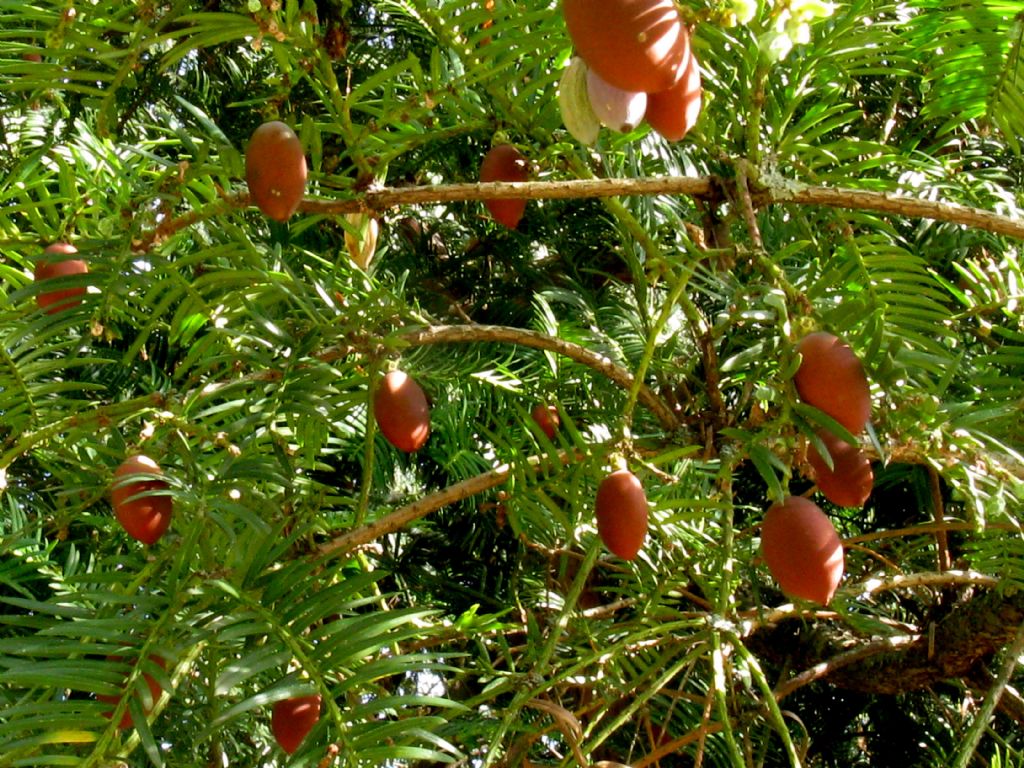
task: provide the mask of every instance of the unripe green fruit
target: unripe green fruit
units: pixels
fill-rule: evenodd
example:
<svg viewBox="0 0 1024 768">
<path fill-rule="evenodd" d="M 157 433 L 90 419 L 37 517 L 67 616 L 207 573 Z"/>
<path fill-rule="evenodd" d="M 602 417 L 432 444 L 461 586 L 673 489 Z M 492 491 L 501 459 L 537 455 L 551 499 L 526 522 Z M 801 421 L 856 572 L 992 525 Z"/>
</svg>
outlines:
<svg viewBox="0 0 1024 768">
<path fill-rule="evenodd" d="M 573 57 L 560 79 L 558 90 L 558 100 L 560 112 L 564 126 L 575 139 L 586 145 L 592 145 L 598 140 L 601 124 L 590 102 L 588 91 L 587 64 L 579 57 Z"/>
</svg>

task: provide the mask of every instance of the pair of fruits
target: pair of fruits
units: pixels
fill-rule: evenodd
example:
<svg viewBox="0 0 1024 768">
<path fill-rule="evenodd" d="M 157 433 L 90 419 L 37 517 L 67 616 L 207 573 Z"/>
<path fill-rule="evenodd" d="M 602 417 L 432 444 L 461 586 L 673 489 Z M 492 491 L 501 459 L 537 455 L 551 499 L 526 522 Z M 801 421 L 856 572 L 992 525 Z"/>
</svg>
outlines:
<svg viewBox="0 0 1024 768">
<path fill-rule="evenodd" d="M 430 406 L 425 392 L 413 378 L 401 370 L 393 370 L 383 377 L 374 390 L 374 414 L 377 425 L 384 437 L 395 447 L 406 452 L 415 452 L 426 443 L 430 433 Z M 553 439 L 560 423 L 557 407 L 538 404 L 531 410 L 531 417 L 549 439 Z"/>
<path fill-rule="evenodd" d="M 847 344 L 831 333 L 820 331 L 804 336 L 795 347 L 802 359 L 793 380 L 801 400 L 824 412 L 854 435 L 861 433 L 870 418 L 871 404 L 869 384 L 861 361 Z M 859 447 L 845 442 L 825 429 L 816 433 L 831 457 L 831 465 L 813 444 L 808 455 L 819 489 L 830 501 L 841 506 L 863 506 L 873 487 L 873 477 L 869 459 Z"/>
<path fill-rule="evenodd" d="M 791 595 L 824 605 L 830 601 L 842 578 L 845 565 L 842 544 L 830 519 L 816 504 L 803 497 L 787 496 L 782 502 L 775 504 L 766 512 L 761 531 L 761 551 L 770 572 L 783 591 Z M 870 417 L 871 401 L 867 376 L 859 359 L 848 345 L 833 334 L 821 331 L 806 335 L 796 344 L 802 360 L 793 380 L 801 400 L 823 411 L 855 436 L 862 431 Z M 843 506 L 862 506 L 872 490 L 873 476 L 869 459 L 859 447 L 845 442 L 826 429 L 817 433 L 831 460 L 831 466 L 813 444 L 808 456 L 820 491 L 833 503 Z"/>
<path fill-rule="evenodd" d="M 595 143 L 601 124 L 619 132 L 631 131 L 644 119 L 668 141 L 681 140 L 697 121 L 703 103 L 699 64 L 691 48 L 689 31 L 672 0 L 607 0 L 597 8 L 591 0 L 563 0 L 563 15 L 577 54 L 564 73 L 559 86 L 559 104 L 564 124 L 571 134 L 585 145 Z"/>
<path fill-rule="evenodd" d="M 279 745 L 287 754 L 293 754 L 318 721 L 320 716 L 321 697 L 318 693 L 310 696 L 295 697 L 276 702 L 272 707 L 271 722 L 271 732 Z M 149 714 L 162 693 L 162 687 L 156 679 L 144 671 L 143 678 L 148 690 L 148 698 L 135 693 L 140 698 L 144 714 Z M 122 730 L 132 727 L 134 721 L 127 706 L 117 727 Z M 121 695 L 97 694 L 96 700 L 116 706 L 121 699 Z M 162 669 L 166 669 L 166 663 L 163 658 L 154 655 L 148 658 Z M 107 718 L 113 717 L 113 710 L 104 713 Z M 108 656 L 109 661 L 119 660 L 118 656 Z"/>
</svg>

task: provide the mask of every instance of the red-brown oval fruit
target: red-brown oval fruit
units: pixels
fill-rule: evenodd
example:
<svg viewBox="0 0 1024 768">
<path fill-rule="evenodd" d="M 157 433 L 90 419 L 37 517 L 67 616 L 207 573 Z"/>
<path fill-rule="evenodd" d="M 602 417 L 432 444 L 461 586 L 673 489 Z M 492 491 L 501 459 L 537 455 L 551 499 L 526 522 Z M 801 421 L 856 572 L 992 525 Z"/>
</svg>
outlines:
<svg viewBox="0 0 1024 768">
<path fill-rule="evenodd" d="M 149 701 L 141 700 L 141 704 L 144 712 L 147 716 L 161 695 L 162 689 L 158 682 L 148 673 L 143 673 L 143 678 L 149 689 Z M 130 710 L 127 706 L 117 727 L 119 729 L 126 729 L 133 726 Z M 96 700 L 113 705 L 118 705 L 122 696 L 114 695 L 96 694 Z M 167 663 L 159 656 L 150 656 L 150 660 L 165 669 Z M 124 657 L 112 655 L 107 657 L 108 661 L 124 661 Z M 103 713 L 105 717 L 109 718 L 113 717 L 113 710 Z M 135 695 L 142 698 L 137 692 Z"/>
<path fill-rule="evenodd" d="M 381 432 L 390 443 L 400 450 L 413 453 L 425 444 L 430 434 L 430 413 L 429 406 L 425 393 L 415 380 L 400 370 L 390 372 L 382 378 L 374 394 L 374 413 L 377 424 Z"/>
<path fill-rule="evenodd" d="M 544 434 L 548 437 L 552 441 L 560 425 L 560 419 L 556 406 L 546 406 L 539 404 L 534 406 L 531 412 L 531 417 Z"/>
<path fill-rule="evenodd" d="M 690 47 L 689 32 L 672 0 L 563 0 L 563 12 L 568 32 L 579 56 L 608 83 L 626 91 L 652 93 L 667 90 L 675 84 L 689 55 Z"/>
<path fill-rule="evenodd" d="M 638 478 L 628 470 L 622 469 L 607 475 L 600 484 L 596 495 L 595 508 L 599 534 L 606 547 L 613 553 L 626 560 L 634 560 L 645 541 L 648 525 L 648 510 L 645 492 Z"/>
<path fill-rule="evenodd" d="M 665 91 L 648 94 L 646 114 L 646 119 L 652 128 L 669 141 L 680 141 L 697 122 L 702 106 L 702 87 L 699 66 L 695 53 L 691 51 L 682 75 L 676 85 Z"/>
<path fill-rule="evenodd" d="M 630 92 L 609 84 L 593 70 L 587 70 L 587 94 L 592 109 L 601 124 L 617 132 L 627 133 L 637 127 L 643 120 L 647 104 L 647 94 L 642 92 Z"/>
<path fill-rule="evenodd" d="M 276 702 L 272 707 L 271 729 L 276 741 L 286 753 L 291 754 L 297 751 L 302 742 L 318 721 L 320 716 L 321 698 L 319 694 L 293 698 Z"/>
<path fill-rule="evenodd" d="M 827 499 L 837 505 L 848 507 L 863 507 L 873 488 L 873 473 L 870 461 L 867 456 L 858 446 L 848 444 L 824 429 L 816 433 L 824 443 L 832 459 L 833 469 L 829 468 L 825 460 L 812 443 L 808 452 L 808 461 L 813 469 L 818 488 Z"/>
<path fill-rule="evenodd" d="M 493 147 L 483 159 L 480 170 L 480 182 L 526 182 L 529 178 L 529 166 L 525 157 L 513 145 L 501 144 Z M 493 218 L 510 229 L 515 229 L 524 214 L 527 200 L 523 199 L 485 199 L 484 203 Z"/>
<path fill-rule="evenodd" d="M 172 498 L 167 495 L 150 495 L 134 498 L 140 494 L 167 490 L 168 482 L 156 478 L 142 479 L 129 477 L 142 474 L 162 475 L 162 471 L 155 461 L 144 455 L 135 455 L 125 460 L 115 471 L 111 494 L 111 503 L 117 519 L 128 534 L 140 542 L 151 545 L 161 538 L 170 525 L 172 514 Z"/>
<path fill-rule="evenodd" d="M 74 286 L 51 291 L 41 292 L 36 295 L 36 304 L 50 315 L 80 305 L 80 297 L 86 293 L 85 286 Z M 80 259 L 47 260 L 45 257 L 36 263 L 34 270 L 34 281 L 39 282 L 49 279 L 88 273 L 88 265 Z M 77 249 L 68 243 L 55 243 L 45 248 L 45 253 L 63 256 L 77 253 Z"/>
<path fill-rule="evenodd" d="M 801 399 L 829 415 L 854 435 L 860 434 L 870 417 L 871 401 L 869 385 L 862 363 L 850 347 L 831 333 L 820 331 L 806 335 L 796 346 L 803 359 L 793 379 Z"/>
<path fill-rule="evenodd" d="M 286 222 L 298 207 L 304 194 L 307 176 L 307 167 L 303 147 L 295 132 L 285 123 L 278 121 L 270 121 L 259 126 L 252 135 L 246 153 L 246 178 L 253 201 L 267 217 L 280 222 Z"/>
<path fill-rule="evenodd" d="M 830 520 L 818 506 L 803 497 L 787 496 L 782 503 L 774 504 L 765 514 L 761 534 L 761 551 L 770 572 L 783 591 L 787 594 L 824 605 L 830 601 L 840 583 L 844 569 L 844 557 L 842 544 Z"/>
</svg>

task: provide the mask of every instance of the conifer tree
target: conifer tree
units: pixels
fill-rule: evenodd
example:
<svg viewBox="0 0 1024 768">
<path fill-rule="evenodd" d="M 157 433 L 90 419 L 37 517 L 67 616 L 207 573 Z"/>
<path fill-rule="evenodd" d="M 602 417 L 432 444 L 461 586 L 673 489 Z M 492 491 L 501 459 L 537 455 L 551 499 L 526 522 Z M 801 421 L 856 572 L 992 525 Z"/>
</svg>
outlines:
<svg viewBox="0 0 1024 768">
<path fill-rule="evenodd" d="M 0 766 L 690 766 L 1024 766 L 1020 659 L 1024 653 L 1024 330 L 1022 308 L 1024 65 L 1020 1 L 650 0 L 688 32 L 689 48 L 672 82 L 702 85 L 694 125 L 648 93 L 645 122 L 615 121 L 585 79 L 603 65 L 567 20 L 569 3 L 534 0 L 0 0 Z M 575 0 L 592 35 L 612 31 L 612 0 Z"/>
</svg>

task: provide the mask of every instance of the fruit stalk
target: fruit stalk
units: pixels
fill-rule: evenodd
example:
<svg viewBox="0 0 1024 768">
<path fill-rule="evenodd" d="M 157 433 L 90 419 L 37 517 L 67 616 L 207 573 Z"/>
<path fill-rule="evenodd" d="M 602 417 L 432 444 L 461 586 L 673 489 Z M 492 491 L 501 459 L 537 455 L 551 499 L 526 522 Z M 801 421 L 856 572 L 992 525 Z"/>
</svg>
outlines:
<svg viewBox="0 0 1024 768">
<path fill-rule="evenodd" d="M 729 751 L 732 764 L 735 768 L 746 768 L 747 764 L 738 746 L 732 726 L 727 695 L 727 677 L 725 668 L 726 664 L 721 631 L 716 629 L 711 632 L 712 637 L 714 684 L 714 698 L 719 719 L 723 726 L 723 731 Z"/>
<path fill-rule="evenodd" d="M 729 638 L 733 647 L 746 664 L 763 695 L 763 701 L 769 712 L 769 718 L 783 742 L 790 765 L 794 768 L 800 768 L 802 764 L 800 757 L 788 728 L 774 692 L 765 675 L 756 657 L 747 649 L 739 635 L 730 631 Z"/>
</svg>

